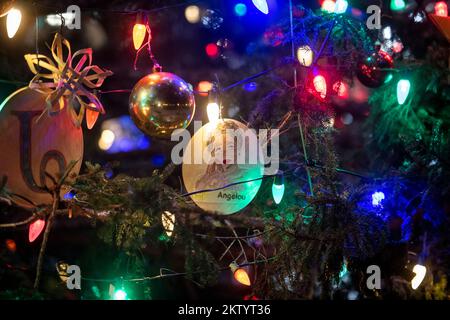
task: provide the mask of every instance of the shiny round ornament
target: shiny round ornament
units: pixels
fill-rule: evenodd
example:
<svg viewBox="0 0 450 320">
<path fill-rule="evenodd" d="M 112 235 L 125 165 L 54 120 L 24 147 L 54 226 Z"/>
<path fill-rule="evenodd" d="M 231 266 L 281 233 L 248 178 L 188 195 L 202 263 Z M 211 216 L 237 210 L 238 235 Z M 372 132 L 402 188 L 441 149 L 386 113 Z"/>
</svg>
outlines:
<svg viewBox="0 0 450 320">
<path fill-rule="evenodd" d="M 70 174 L 78 174 L 83 160 L 83 136 L 82 129 L 75 126 L 67 108 L 55 115 L 50 116 L 44 109 L 46 105 L 46 95 L 37 92 L 28 88 L 22 88 L 10 95 L 0 106 L 0 148 L 1 152 L 0 161 L 0 177 L 6 175 L 7 179 L 6 189 L 16 195 L 12 198 L 19 206 L 32 206 L 24 198 L 31 200 L 34 204 L 49 204 L 53 201 L 51 195 L 42 188 L 45 184 L 49 189 L 54 183 L 46 175 L 47 172 L 57 180 L 62 176 L 71 161 L 78 161 Z M 61 197 L 69 190 L 62 188 Z"/>
<path fill-rule="evenodd" d="M 249 205 L 258 192 L 262 180 L 253 180 L 262 178 L 264 171 L 262 149 L 258 147 L 257 135 L 241 122 L 231 119 L 221 119 L 215 122 L 209 122 L 198 130 L 190 140 L 184 152 L 182 170 L 183 181 L 187 192 L 192 193 L 191 197 L 196 204 L 204 210 L 225 215 L 236 213 Z M 222 189 L 208 192 L 197 192 L 204 190 L 218 189 Z M 249 181 L 244 183 L 238 182 Z"/>
<path fill-rule="evenodd" d="M 185 128 L 189 125 L 194 115 L 195 109 L 195 100 L 194 95 L 189 85 L 182 79 L 172 73 L 162 72 L 156 72 L 142 78 L 134 87 L 131 93 L 129 103 L 129 111 L 132 118 L 137 127 L 146 134 L 154 137 L 169 138 L 174 130 Z"/>
<path fill-rule="evenodd" d="M 357 69 L 357 77 L 361 83 L 367 87 L 372 88 L 377 88 L 381 86 L 386 83 L 392 74 L 392 70 L 394 66 L 392 57 L 384 51 L 381 51 L 374 53 L 359 63 Z"/>
</svg>

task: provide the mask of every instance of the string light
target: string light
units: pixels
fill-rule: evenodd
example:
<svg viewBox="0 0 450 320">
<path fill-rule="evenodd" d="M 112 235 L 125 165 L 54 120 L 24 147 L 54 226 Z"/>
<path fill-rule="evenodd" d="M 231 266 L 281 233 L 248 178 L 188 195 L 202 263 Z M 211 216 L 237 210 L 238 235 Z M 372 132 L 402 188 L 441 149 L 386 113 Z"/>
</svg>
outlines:
<svg viewBox="0 0 450 320">
<path fill-rule="evenodd" d="M 11 239 L 7 239 L 5 242 L 6 246 L 9 251 L 13 253 L 16 252 L 17 248 L 16 242 L 15 241 Z"/>
<path fill-rule="evenodd" d="M 414 271 L 415 275 L 411 282 L 412 289 L 415 290 L 419 287 L 423 280 L 424 280 L 426 273 L 427 270 L 425 266 L 418 264 L 416 264 L 413 268 L 413 273 Z"/>
<path fill-rule="evenodd" d="M 346 12 L 348 7 L 348 1 L 344 0 L 337 0 L 335 5 L 334 12 L 337 14 L 342 14 Z"/>
<path fill-rule="evenodd" d="M 234 262 L 230 264 L 230 268 L 236 281 L 237 281 L 241 284 L 245 285 L 246 286 L 251 286 L 251 283 L 250 278 L 246 270 L 240 267 Z"/>
<path fill-rule="evenodd" d="M 200 81 L 197 86 L 197 90 L 199 91 L 199 95 L 202 96 L 208 96 L 208 92 L 212 90 L 213 86 L 213 83 L 209 81 Z"/>
<path fill-rule="evenodd" d="M 372 204 L 374 207 L 381 206 L 381 202 L 385 199 L 385 194 L 382 192 L 377 191 L 372 194 Z"/>
<path fill-rule="evenodd" d="M 314 60 L 314 53 L 311 48 L 307 45 L 303 45 L 297 49 L 297 58 L 301 65 L 307 67 L 311 66 Z"/>
<path fill-rule="evenodd" d="M 164 211 L 161 218 L 163 227 L 168 237 L 171 237 L 173 233 L 175 224 L 175 215 L 168 211 Z"/>
<path fill-rule="evenodd" d="M 269 10 L 268 5 L 266 0 L 252 0 L 252 2 L 258 10 L 265 14 L 268 14 L 269 12 Z"/>
<path fill-rule="evenodd" d="M 30 243 L 36 240 L 42 232 L 45 226 L 45 220 L 43 219 L 38 219 L 29 225 L 29 237 L 28 235 L 29 241 Z"/>
<path fill-rule="evenodd" d="M 220 116 L 220 108 L 217 102 L 209 102 L 207 106 L 207 113 L 209 122 L 216 122 L 219 120 Z"/>
<path fill-rule="evenodd" d="M 277 174 L 274 178 L 273 184 L 272 187 L 272 195 L 274 200 L 276 204 L 279 204 L 281 201 L 283 197 L 285 189 L 284 181 L 284 177 L 282 173 L 281 174 Z"/>
<path fill-rule="evenodd" d="M 219 102 L 218 91 L 217 84 L 212 84 L 212 87 L 208 94 L 208 97 L 209 101 L 207 107 L 207 114 L 209 122 L 213 122 L 212 123 L 216 122 L 220 119 L 221 115 L 221 110 Z"/>
<path fill-rule="evenodd" d="M 338 80 L 340 81 L 336 81 L 333 85 L 333 90 L 337 95 L 339 97 L 343 99 L 344 99 L 348 98 L 349 94 L 349 90 L 347 85 L 345 82 Z"/>
<path fill-rule="evenodd" d="M 326 80 L 322 75 L 318 75 L 314 77 L 313 82 L 314 87 L 317 93 L 319 93 L 320 96 L 323 100 L 326 96 L 327 92 L 327 87 Z"/>
<path fill-rule="evenodd" d="M 399 11 L 405 9 L 406 5 L 406 4 L 404 0 L 391 0 L 390 5 L 391 10 L 395 11 Z"/>
<path fill-rule="evenodd" d="M 240 17 L 245 16 L 247 12 L 247 8 L 245 4 L 243 3 L 237 3 L 234 7 L 234 11 L 236 15 Z"/>
<path fill-rule="evenodd" d="M 436 3 L 434 7 L 435 13 L 438 16 L 447 17 L 448 15 L 448 8 L 447 4 L 443 1 L 440 1 Z"/>
<path fill-rule="evenodd" d="M 192 24 L 198 23 L 200 20 L 200 9 L 198 6 L 194 5 L 189 5 L 191 6 L 186 7 L 185 12 L 185 17 L 188 22 Z"/>
<path fill-rule="evenodd" d="M 328 13 L 333 13 L 335 9 L 336 5 L 336 3 L 332 0 L 324 0 L 321 6 L 321 10 Z"/>
<path fill-rule="evenodd" d="M 9 38 L 13 38 L 17 32 L 19 28 L 21 23 L 22 15 L 20 10 L 15 8 L 13 8 L 8 12 L 6 20 L 7 33 Z"/>
<path fill-rule="evenodd" d="M 210 58 L 217 58 L 219 55 L 219 50 L 218 46 L 214 43 L 210 43 L 206 45 L 205 50 L 207 54 Z"/>
<path fill-rule="evenodd" d="M 61 261 L 56 263 L 56 269 L 60 278 L 62 282 L 67 283 L 68 277 L 67 268 L 68 270 L 68 264 L 65 262 Z"/>
<path fill-rule="evenodd" d="M 98 142 L 98 145 L 100 149 L 105 151 L 111 148 L 115 140 L 115 136 L 114 132 L 108 129 L 104 130 L 103 130 L 100 138 Z"/>
<path fill-rule="evenodd" d="M 404 104 L 409 94 L 411 85 L 410 81 L 405 79 L 401 79 L 397 84 L 397 99 L 399 104 L 402 105 Z"/>
<path fill-rule="evenodd" d="M 387 40 L 391 39 L 392 37 L 392 30 L 390 26 L 385 26 L 387 27 L 383 28 L 383 38 Z"/>
<path fill-rule="evenodd" d="M 123 289 L 119 289 L 114 292 L 113 297 L 114 300 L 127 300 L 127 292 L 122 288 Z"/>
<path fill-rule="evenodd" d="M 144 41 L 147 31 L 144 15 L 140 12 L 139 11 L 136 18 L 136 22 L 133 28 L 133 42 L 135 50 L 139 50 L 141 47 Z"/>
</svg>

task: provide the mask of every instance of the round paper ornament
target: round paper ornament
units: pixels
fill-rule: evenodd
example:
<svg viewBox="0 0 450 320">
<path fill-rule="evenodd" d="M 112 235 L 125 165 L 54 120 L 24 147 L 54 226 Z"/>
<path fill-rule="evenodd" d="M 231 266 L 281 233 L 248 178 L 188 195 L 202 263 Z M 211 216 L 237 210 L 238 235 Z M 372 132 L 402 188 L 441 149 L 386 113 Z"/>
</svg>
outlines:
<svg viewBox="0 0 450 320">
<path fill-rule="evenodd" d="M 255 133 L 245 125 L 238 121 L 230 119 L 221 119 L 216 122 L 209 122 L 197 131 L 187 145 L 183 157 L 182 174 L 185 187 L 188 193 L 196 193 L 190 196 L 198 206 L 205 210 L 225 215 L 235 213 L 246 207 L 256 195 L 261 185 L 261 178 L 264 173 L 263 156 Z M 220 190 L 205 192 L 197 192 L 203 190 L 217 189 L 224 188 Z M 260 180 L 249 181 L 254 179 Z M 250 182 L 239 183 L 245 181 Z"/>
<path fill-rule="evenodd" d="M 195 110 L 195 101 L 193 92 L 187 83 L 182 79 L 172 73 L 162 72 L 156 72 L 142 78 L 134 87 L 130 96 L 129 107 L 130 114 L 134 122 L 141 131 L 151 136 L 165 138 L 169 138 L 174 130 L 185 128 L 189 125 L 193 117 Z"/>
<path fill-rule="evenodd" d="M 357 77 L 361 83 L 367 87 L 372 88 L 377 88 L 386 83 L 392 73 L 391 69 L 394 67 L 393 60 L 391 56 L 385 52 L 380 50 L 379 52 L 374 53 L 359 63 L 357 68 Z"/>
<path fill-rule="evenodd" d="M 10 95 L 0 106 L 0 150 L 3 150 L 0 159 L 0 176 L 7 175 L 7 189 L 16 195 L 13 200 L 18 204 L 24 206 L 30 206 L 29 202 L 25 201 L 21 197 L 31 200 L 36 204 L 51 204 L 52 198 L 50 194 L 42 190 L 42 186 L 52 187 L 52 181 L 44 174 L 46 172 L 58 179 L 72 160 L 78 161 L 71 173 L 79 174 L 83 153 L 83 138 L 82 129 L 76 127 L 67 108 L 53 116 L 49 116 L 48 112 L 44 111 L 46 107 L 46 95 L 27 88 L 22 88 Z M 62 195 L 67 190 L 61 190 Z"/>
</svg>

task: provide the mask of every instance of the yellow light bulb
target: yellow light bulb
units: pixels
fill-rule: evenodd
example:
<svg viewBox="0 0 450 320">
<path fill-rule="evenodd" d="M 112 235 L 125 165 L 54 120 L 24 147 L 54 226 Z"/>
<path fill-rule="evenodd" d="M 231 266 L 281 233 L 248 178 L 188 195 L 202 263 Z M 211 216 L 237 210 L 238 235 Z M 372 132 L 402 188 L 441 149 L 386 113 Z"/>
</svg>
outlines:
<svg viewBox="0 0 450 320">
<path fill-rule="evenodd" d="M 243 269 L 242 268 L 238 268 L 234 273 L 234 278 L 240 283 L 247 286 L 251 286 L 251 282 L 247 272 Z"/>
<path fill-rule="evenodd" d="M 209 122 L 215 122 L 219 120 L 220 116 L 220 109 L 219 105 L 215 102 L 209 102 L 207 106 L 207 113 Z"/>
<path fill-rule="evenodd" d="M 9 38 L 13 38 L 19 29 L 22 17 L 21 11 L 17 9 L 13 8 L 8 12 L 6 21 L 7 33 Z"/>
<path fill-rule="evenodd" d="M 141 47 L 143 42 L 145 38 L 146 32 L 146 26 L 143 24 L 135 24 L 133 28 L 133 41 L 135 50 L 137 50 Z"/>
<path fill-rule="evenodd" d="M 174 229 L 175 221 L 175 215 L 168 211 L 164 211 L 164 212 L 162 215 L 162 224 L 168 237 L 171 237 L 173 233 Z"/>
<path fill-rule="evenodd" d="M 314 53 L 311 48 L 307 45 L 306 45 L 299 47 L 297 50 L 297 58 L 301 65 L 308 67 L 312 65 L 314 58 Z"/>
<path fill-rule="evenodd" d="M 200 9 L 198 6 L 192 5 L 190 6 L 188 6 L 185 10 L 185 17 L 188 22 L 192 24 L 197 23 L 200 21 Z"/>
</svg>

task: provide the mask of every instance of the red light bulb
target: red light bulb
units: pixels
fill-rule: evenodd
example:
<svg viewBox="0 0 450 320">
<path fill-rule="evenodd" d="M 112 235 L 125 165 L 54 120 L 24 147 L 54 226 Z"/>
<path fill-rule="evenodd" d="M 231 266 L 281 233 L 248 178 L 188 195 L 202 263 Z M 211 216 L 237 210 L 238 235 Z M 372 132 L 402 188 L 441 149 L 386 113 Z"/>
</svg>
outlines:
<svg viewBox="0 0 450 320">
<path fill-rule="evenodd" d="M 447 17 L 448 15 L 448 8 L 447 4 L 443 1 L 441 1 L 436 3 L 434 8 L 435 10 L 435 14 L 438 16 Z"/>
<path fill-rule="evenodd" d="M 219 55 L 219 50 L 218 46 L 214 43 L 209 43 L 211 44 L 206 45 L 205 50 L 207 54 L 210 58 L 217 58 Z"/>
<path fill-rule="evenodd" d="M 326 96 L 327 92 L 327 86 L 325 78 L 321 75 L 318 75 L 314 77 L 313 82 L 314 87 L 316 91 L 320 96 L 323 100 Z"/>
<path fill-rule="evenodd" d="M 29 225 L 29 241 L 30 243 L 36 240 L 42 232 L 45 226 L 45 221 L 44 219 L 40 219 L 35 221 Z"/>
<path fill-rule="evenodd" d="M 333 90 L 339 98 L 345 99 L 348 98 L 349 94 L 348 91 L 348 86 L 342 81 L 336 81 L 333 86 Z"/>
</svg>

